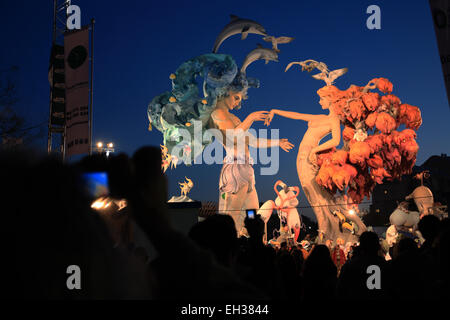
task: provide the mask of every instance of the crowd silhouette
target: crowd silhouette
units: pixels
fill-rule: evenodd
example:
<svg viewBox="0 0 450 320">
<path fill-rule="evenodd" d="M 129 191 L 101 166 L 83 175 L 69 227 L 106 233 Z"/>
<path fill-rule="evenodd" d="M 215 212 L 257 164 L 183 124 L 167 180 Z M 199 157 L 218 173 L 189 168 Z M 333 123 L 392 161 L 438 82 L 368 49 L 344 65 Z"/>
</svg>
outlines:
<svg viewBox="0 0 450 320">
<path fill-rule="evenodd" d="M 167 181 L 161 170 L 161 156 L 159 148 L 143 147 L 130 158 L 123 154 L 107 158 L 100 155 L 87 157 L 75 164 L 69 164 L 56 157 L 18 150 L 0 152 L 3 212 L 6 238 L 8 294 L 15 299 L 150 299 L 173 300 L 288 300 L 306 302 L 318 299 L 341 300 L 384 300 L 447 299 L 449 290 L 449 222 L 430 215 L 421 218 L 418 228 L 426 241 L 420 246 L 411 238 L 405 237 L 389 250 L 391 260 L 387 261 L 376 232 L 365 232 L 360 236 L 359 243 L 348 250 L 339 244 L 327 246 L 309 241 L 307 245 L 282 243 L 278 248 L 263 243 L 264 223 L 259 217 L 244 220 L 249 236 L 237 238 L 233 219 L 226 215 L 213 215 L 193 226 L 187 236 L 171 227 L 167 206 Z M 92 199 L 85 191 L 81 177 L 85 171 L 107 171 L 110 175 L 110 197 L 125 198 L 128 205 L 123 209 L 115 201 L 102 211 L 91 208 Z M 80 290 L 69 290 L 67 283 L 69 265 L 78 265 L 82 273 Z M 368 267 L 374 265 L 379 268 L 381 276 L 380 288 L 370 289 L 367 284 Z M 138 229 L 158 253 L 156 258 L 151 258 L 148 250 L 134 240 Z"/>
</svg>

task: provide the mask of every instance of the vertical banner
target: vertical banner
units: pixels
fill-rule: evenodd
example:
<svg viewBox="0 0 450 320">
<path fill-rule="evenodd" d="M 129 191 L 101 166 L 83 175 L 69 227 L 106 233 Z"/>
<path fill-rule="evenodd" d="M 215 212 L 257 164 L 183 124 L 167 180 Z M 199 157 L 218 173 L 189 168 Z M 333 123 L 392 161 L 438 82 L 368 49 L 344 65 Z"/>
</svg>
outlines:
<svg viewBox="0 0 450 320">
<path fill-rule="evenodd" d="M 433 22 L 439 50 L 440 58 L 441 63 L 442 67 L 449 105 L 450 106 L 450 0 L 429 0 Z"/>
<path fill-rule="evenodd" d="M 89 27 L 86 26 L 79 30 L 69 31 L 64 34 L 65 72 L 66 98 L 65 96 L 66 108 L 66 135 L 65 139 L 66 149 L 66 155 L 70 156 L 78 154 L 89 153 L 89 71 Z"/>
<path fill-rule="evenodd" d="M 50 122 L 51 125 L 64 126 L 65 122 L 65 77 L 64 72 L 65 66 L 64 47 L 55 44 L 52 48 L 50 60 L 49 76 L 49 80 L 51 88 Z"/>
</svg>

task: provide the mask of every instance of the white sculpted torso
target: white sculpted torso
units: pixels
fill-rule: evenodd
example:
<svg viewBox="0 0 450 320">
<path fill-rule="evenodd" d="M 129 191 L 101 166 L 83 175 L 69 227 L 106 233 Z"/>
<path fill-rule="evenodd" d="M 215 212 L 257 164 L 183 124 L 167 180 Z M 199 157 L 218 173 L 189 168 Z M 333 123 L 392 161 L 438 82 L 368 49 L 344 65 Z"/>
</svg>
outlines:
<svg viewBox="0 0 450 320">
<path fill-rule="evenodd" d="M 232 139 L 232 137 L 225 135 L 224 139 L 223 139 L 222 143 L 225 149 L 226 154 L 225 161 L 228 162 L 228 161 L 232 162 L 236 159 L 243 161 L 249 160 L 252 165 L 253 161 L 250 156 L 248 145 L 248 141 L 236 141 L 239 139 Z M 235 128 L 241 124 L 241 120 L 233 114 L 229 113 L 227 115 L 228 119 L 232 122 Z M 214 124 L 214 127 L 218 129 L 218 125 Z M 237 135 L 237 133 L 234 134 Z M 230 135 L 233 136 L 233 134 Z"/>
</svg>

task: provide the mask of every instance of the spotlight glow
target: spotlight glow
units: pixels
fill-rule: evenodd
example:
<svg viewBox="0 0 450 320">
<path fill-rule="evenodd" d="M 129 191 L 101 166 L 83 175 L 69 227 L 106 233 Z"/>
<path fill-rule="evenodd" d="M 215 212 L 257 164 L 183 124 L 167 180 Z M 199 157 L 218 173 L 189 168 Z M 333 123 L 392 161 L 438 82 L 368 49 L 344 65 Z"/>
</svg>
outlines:
<svg viewBox="0 0 450 320">
<path fill-rule="evenodd" d="M 96 210 L 100 210 L 108 208 L 111 204 L 111 199 L 107 198 L 108 197 L 104 198 L 102 197 L 97 199 L 91 204 L 91 208 L 95 209 Z"/>
</svg>

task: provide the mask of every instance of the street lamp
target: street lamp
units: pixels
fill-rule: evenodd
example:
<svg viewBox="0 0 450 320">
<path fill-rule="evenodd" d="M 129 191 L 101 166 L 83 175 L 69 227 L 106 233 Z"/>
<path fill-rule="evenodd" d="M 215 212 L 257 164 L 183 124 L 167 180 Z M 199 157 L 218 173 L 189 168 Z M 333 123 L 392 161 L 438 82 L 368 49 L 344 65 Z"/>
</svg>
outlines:
<svg viewBox="0 0 450 320">
<path fill-rule="evenodd" d="M 111 142 L 107 143 L 105 147 L 103 143 L 104 142 L 99 141 L 101 142 L 97 142 L 95 150 L 96 151 L 101 154 L 105 153 L 107 157 L 108 157 L 111 152 L 114 152 L 114 144 Z"/>
</svg>

